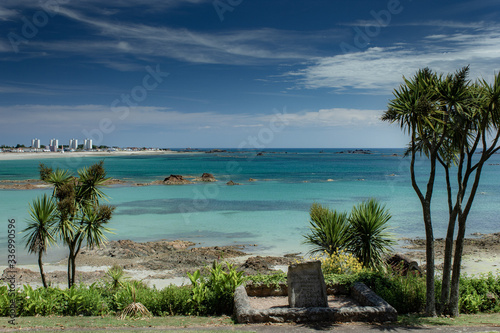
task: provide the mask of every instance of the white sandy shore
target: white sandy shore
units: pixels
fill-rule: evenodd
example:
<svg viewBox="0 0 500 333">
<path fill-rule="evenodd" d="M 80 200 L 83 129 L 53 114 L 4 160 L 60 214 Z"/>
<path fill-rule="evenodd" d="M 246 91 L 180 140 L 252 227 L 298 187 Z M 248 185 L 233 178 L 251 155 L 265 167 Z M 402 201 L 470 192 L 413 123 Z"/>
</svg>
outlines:
<svg viewBox="0 0 500 333">
<path fill-rule="evenodd" d="M 153 150 L 149 151 L 147 150 L 145 151 L 98 151 L 76 152 L 26 152 L 22 153 L 16 152 L 0 152 L 0 161 L 5 160 L 17 160 L 40 159 L 65 158 L 69 158 L 96 157 L 121 156 L 144 155 L 164 155 L 186 153 L 186 152 L 173 151 L 163 150 Z"/>
</svg>

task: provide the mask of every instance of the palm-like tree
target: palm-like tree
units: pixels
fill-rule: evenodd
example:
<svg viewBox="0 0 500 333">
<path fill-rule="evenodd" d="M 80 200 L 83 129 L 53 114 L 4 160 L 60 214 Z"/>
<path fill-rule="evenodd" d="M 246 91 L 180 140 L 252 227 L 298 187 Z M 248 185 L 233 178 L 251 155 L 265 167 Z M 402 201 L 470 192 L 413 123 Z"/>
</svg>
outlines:
<svg viewBox="0 0 500 333">
<path fill-rule="evenodd" d="M 104 233 L 110 231 L 105 226 L 111 218 L 114 207 L 99 204 L 99 200 L 108 198 L 100 188 L 108 180 L 102 161 L 89 167 L 78 170 L 78 178 L 74 177 L 67 171 L 57 170 L 53 172 L 42 164 L 40 166 L 41 179 L 54 185 L 53 197 L 57 200 L 58 222 L 55 228 L 60 238 L 69 249 L 68 262 L 68 288 L 75 284 L 76 265 L 76 258 L 82 246 L 86 245 L 91 248 L 102 245 L 106 240 Z"/>
<path fill-rule="evenodd" d="M 389 251 L 391 246 L 395 244 L 391 234 L 387 232 L 389 226 L 388 225 L 391 215 L 388 210 L 374 199 L 370 199 L 359 204 L 353 208 L 349 220 L 349 235 L 347 245 L 348 250 L 362 263 L 364 267 L 373 269 L 383 265 L 383 255 Z"/>
<path fill-rule="evenodd" d="M 37 198 L 29 208 L 30 217 L 28 221 L 28 225 L 22 232 L 30 232 L 24 236 L 28 253 L 33 253 L 38 254 L 38 263 L 43 285 L 46 289 L 47 284 L 43 268 L 42 257 L 45 252 L 46 254 L 47 247 L 55 243 L 54 232 L 53 226 L 57 221 L 57 206 L 53 199 L 45 195 L 41 198 Z"/>
<path fill-rule="evenodd" d="M 310 253 L 322 252 L 326 251 L 330 255 L 345 247 L 347 241 L 348 221 L 347 214 L 341 212 L 333 211 L 319 204 L 315 203 L 310 207 L 310 234 L 304 235 L 305 239 L 304 244 L 314 245 Z"/>
<path fill-rule="evenodd" d="M 402 130 L 408 133 L 411 139 L 408 151 L 411 155 L 410 172 L 412 186 L 421 203 L 426 237 L 426 261 L 427 265 L 426 286 L 426 314 L 430 316 L 436 316 L 435 300 L 434 253 L 434 238 L 431 214 L 431 203 L 433 192 L 439 153 L 446 139 L 445 134 L 448 128 L 449 114 L 440 99 L 438 87 L 444 78 L 435 74 L 430 69 L 426 68 L 418 71 L 411 79 L 404 78 L 404 84 L 394 91 L 394 99 L 390 101 L 388 110 L 384 113 L 382 120 L 399 124 Z M 424 153 L 430 160 L 429 178 L 423 192 L 416 180 L 415 169 L 416 155 Z"/>
<path fill-rule="evenodd" d="M 478 186 L 482 169 L 486 161 L 500 149 L 498 145 L 500 138 L 500 74 L 496 75 L 492 85 L 483 80 L 473 83 L 467 79 L 469 68 L 465 67 L 445 77 L 435 75 L 429 69 L 420 70 L 412 79 L 408 80 L 398 89 L 394 93 L 395 98 L 389 103 L 389 109 L 383 116 L 383 120 L 398 123 L 411 137 L 409 152 L 413 158 L 410 167 L 412 185 L 421 202 L 426 233 L 427 287 L 426 311 L 428 315 L 435 315 L 434 292 L 434 240 L 431 220 L 430 203 L 434 184 L 436 160 L 444 167 L 448 198 L 449 220 L 446 240 L 441 297 L 442 310 L 448 309 L 450 314 L 458 316 L 458 301 L 461 260 L 466 223 Z M 414 162 L 416 153 L 424 153 L 430 161 L 430 171 L 425 193 L 421 191 L 415 179 Z M 456 171 L 456 186 L 451 186 L 450 170 Z M 453 236 L 458 225 L 457 238 L 454 247 Z M 450 278 L 453 259 L 453 274 Z M 456 168 L 450 169 L 454 163 Z"/>
</svg>

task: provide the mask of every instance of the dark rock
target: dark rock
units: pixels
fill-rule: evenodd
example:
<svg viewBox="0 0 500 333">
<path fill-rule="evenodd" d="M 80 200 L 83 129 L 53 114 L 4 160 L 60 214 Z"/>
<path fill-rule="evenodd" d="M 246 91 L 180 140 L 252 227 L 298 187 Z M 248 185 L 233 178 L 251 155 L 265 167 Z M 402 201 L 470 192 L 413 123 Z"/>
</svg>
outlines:
<svg viewBox="0 0 500 333">
<path fill-rule="evenodd" d="M 216 182 L 217 180 L 214 176 L 213 174 L 207 173 L 203 173 L 201 177 L 201 181 L 208 182 Z"/>
<path fill-rule="evenodd" d="M 246 271 L 257 272 L 261 273 L 264 272 L 269 271 L 269 264 L 266 259 L 260 256 L 255 256 L 257 257 L 251 257 L 246 260 L 244 264 L 242 264 L 241 268 Z"/>
<path fill-rule="evenodd" d="M 242 185 L 239 183 L 233 182 L 231 179 L 230 181 L 225 184 L 231 186 L 236 185 Z"/>
<path fill-rule="evenodd" d="M 193 183 L 192 182 L 186 179 L 184 179 L 182 175 L 170 175 L 170 176 L 164 179 L 163 183 L 167 185 L 187 184 Z"/>
<path fill-rule="evenodd" d="M 400 273 L 401 275 L 406 276 L 410 272 L 414 274 L 422 275 L 423 271 L 416 261 L 413 261 L 407 257 L 401 254 L 395 254 L 387 259 L 386 258 L 386 263 L 392 267 L 392 269 Z"/>
<path fill-rule="evenodd" d="M 218 153 L 227 152 L 227 150 L 213 149 L 205 152 L 206 153 Z"/>
</svg>

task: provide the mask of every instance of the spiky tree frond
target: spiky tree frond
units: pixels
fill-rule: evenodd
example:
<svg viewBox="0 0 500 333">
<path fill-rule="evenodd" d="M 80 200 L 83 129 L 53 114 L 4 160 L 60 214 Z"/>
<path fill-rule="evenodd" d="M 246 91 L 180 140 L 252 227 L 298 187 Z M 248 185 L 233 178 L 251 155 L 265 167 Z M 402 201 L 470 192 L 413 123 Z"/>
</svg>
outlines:
<svg viewBox="0 0 500 333">
<path fill-rule="evenodd" d="M 319 204 L 315 203 L 311 206 L 310 213 L 310 233 L 303 236 L 305 239 L 304 243 L 314 246 L 309 253 L 325 252 L 325 251 L 331 254 L 345 247 L 347 239 L 347 234 L 348 224 L 347 213 L 343 213 L 331 210 Z"/>
<path fill-rule="evenodd" d="M 383 263 L 383 255 L 389 251 L 391 246 L 396 244 L 388 230 L 388 222 L 391 216 L 388 210 L 374 199 L 370 199 L 359 204 L 353 208 L 349 220 L 350 224 L 349 233 L 349 238 L 347 248 L 352 253 L 360 260 L 364 267 L 371 268 L 376 268 Z"/>
<path fill-rule="evenodd" d="M 40 198 L 35 199 L 32 204 L 29 205 L 29 213 L 30 217 L 27 221 L 28 225 L 22 232 L 29 232 L 23 237 L 26 241 L 26 247 L 29 253 L 33 253 L 46 252 L 48 246 L 55 243 L 54 232 L 53 226 L 57 221 L 57 208 L 56 203 L 45 194 Z"/>
</svg>

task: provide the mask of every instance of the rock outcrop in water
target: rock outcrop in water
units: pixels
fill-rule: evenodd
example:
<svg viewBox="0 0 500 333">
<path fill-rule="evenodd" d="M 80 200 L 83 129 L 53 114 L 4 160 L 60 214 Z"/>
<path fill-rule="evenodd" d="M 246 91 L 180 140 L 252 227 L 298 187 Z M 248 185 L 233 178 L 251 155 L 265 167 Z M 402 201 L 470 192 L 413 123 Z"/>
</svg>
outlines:
<svg viewBox="0 0 500 333">
<path fill-rule="evenodd" d="M 214 176 L 213 174 L 207 173 L 203 173 L 201 177 L 196 179 L 197 180 L 205 182 L 216 182 L 217 180 Z"/>
<path fill-rule="evenodd" d="M 171 185 L 189 184 L 193 183 L 192 182 L 186 179 L 184 179 L 182 175 L 170 175 L 170 176 L 165 178 L 162 184 Z"/>
</svg>

